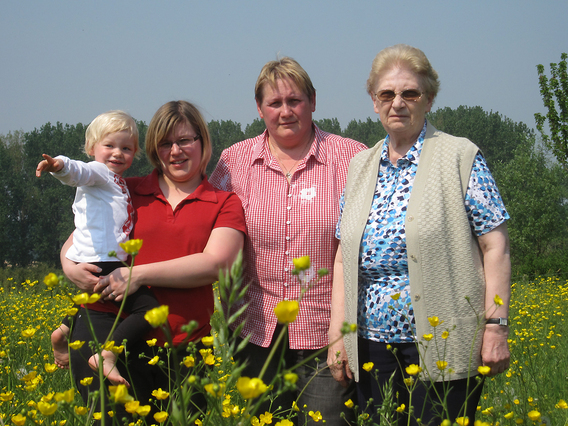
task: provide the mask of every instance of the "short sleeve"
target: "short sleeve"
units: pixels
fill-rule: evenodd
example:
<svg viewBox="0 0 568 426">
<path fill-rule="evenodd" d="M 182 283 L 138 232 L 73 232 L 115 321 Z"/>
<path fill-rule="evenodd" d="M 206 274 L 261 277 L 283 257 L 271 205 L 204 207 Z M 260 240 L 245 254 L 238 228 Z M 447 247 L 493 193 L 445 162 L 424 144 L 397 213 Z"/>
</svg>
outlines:
<svg viewBox="0 0 568 426">
<path fill-rule="evenodd" d="M 510 218 L 497 187 L 494 179 L 487 165 L 485 158 L 479 152 L 475 158 L 470 177 L 468 188 L 464 202 L 469 221 L 473 232 L 476 236 L 480 236 L 492 230 Z"/>
</svg>

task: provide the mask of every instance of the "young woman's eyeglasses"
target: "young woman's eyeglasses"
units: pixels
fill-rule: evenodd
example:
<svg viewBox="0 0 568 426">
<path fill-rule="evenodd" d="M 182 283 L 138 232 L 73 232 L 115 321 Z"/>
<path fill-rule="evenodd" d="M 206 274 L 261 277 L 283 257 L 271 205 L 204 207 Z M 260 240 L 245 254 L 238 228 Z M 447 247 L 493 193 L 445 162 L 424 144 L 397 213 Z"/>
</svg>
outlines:
<svg viewBox="0 0 568 426">
<path fill-rule="evenodd" d="M 194 137 L 188 137 L 180 139 L 177 141 L 169 142 L 171 141 L 163 141 L 158 145 L 158 149 L 162 151 L 170 151 L 175 143 L 180 149 L 182 149 L 191 146 L 197 141 L 201 139 L 201 134 Z"/>
<path fill-rule="evenodd" d="M 379 101 L 385 102 L 389 102 L 395 99 L 396 95 L 400 95 L 404 101 L 409 101 L 414 102 L 420 99 L 423 93 L 417 90 L 413 89 L 407 89 L 407 90 L 396 92 L 392 90 L 383 90 L 376 93 L 376 96 Z"/>
</svg>

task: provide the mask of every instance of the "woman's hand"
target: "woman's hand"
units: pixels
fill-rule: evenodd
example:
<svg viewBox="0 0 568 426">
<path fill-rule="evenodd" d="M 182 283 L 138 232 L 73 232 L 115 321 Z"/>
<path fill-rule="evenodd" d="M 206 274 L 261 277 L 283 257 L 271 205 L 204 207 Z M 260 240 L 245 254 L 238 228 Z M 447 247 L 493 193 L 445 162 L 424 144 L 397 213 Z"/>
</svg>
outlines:
<svg viewBox="0 0 568 426">
<path fill-rule="evenodd" d="M 490 324 L 486 326 L 483 338 L 483 341 L 481 353 L 483 365 L 491 367 L 490 377 L 501 373 L 505 371 L 509 368 L 510 358 L 510 353 L 507 342 L 508 336 L 508 327 Z"/>
<path fill-rule="evenodd" d="M 140 286 L 135 278 L 135 269 L 134 267 L 132 277 L 130 280 L 130 269 L 126 267 L 123 267 L 116 269 L 110 274 L 104 277 L 101 277 L 94 290 L 101 294 L 103 300 L 107 300 L 119 302 L 123 299 L 128 287 L 128 291 L 127 295 L 132 294 L 138 290 Z M 131 284 L 128 286 L 129 278 Z"/>
<path fill-rule="evenodd" d="M 331 342 L 328 351 L 327 364 L 334 379 L 344 387 L 347 387 L 352 379 L 352 373 L 350 369 L 342 338 L 341 338 L 335 342 Z"/>
</svg>

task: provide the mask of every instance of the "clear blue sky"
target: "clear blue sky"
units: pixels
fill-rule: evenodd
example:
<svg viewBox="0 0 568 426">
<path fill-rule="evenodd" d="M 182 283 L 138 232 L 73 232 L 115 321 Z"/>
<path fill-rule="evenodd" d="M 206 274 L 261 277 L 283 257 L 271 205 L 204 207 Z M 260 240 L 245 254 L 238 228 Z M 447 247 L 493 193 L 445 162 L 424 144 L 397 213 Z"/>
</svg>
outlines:
<svg viewBox="0 0 568 426">
<path fill-rule="evenodd" d="M 290 0 L 286 1 L 154 0 L 60 0 L 54 1 L 2 0 L 0 7 L 0 134 L 18 130 L 29 131 L 48 122 L 88 123 L 98 114 L 111 109 L 124 109 L 147 124 L 159 106 L 170 100 L 183 99 L 196 103 L 203 111 L 207 120 L 233 120 L 245 126 L 257 117 L 253 94 L 254 83 L 262 66 L 279 55 L 295 57 L 309 73 L 317 91 L 316 119 L 337 117 L 344 128 L 352 119 L 376 118 L 365 84 L 373 57 L 383 48 L 398 43 L 406 43 L 423 49 L 440 76 L 441 90 L 433 108 L 478 105 L 534 127 L 534 113 L 544 111 L 539 93 L 536 65 L 559 61 L 561 52 L 568 52 L 568 1 L 468 1 Z"/>
</svg>

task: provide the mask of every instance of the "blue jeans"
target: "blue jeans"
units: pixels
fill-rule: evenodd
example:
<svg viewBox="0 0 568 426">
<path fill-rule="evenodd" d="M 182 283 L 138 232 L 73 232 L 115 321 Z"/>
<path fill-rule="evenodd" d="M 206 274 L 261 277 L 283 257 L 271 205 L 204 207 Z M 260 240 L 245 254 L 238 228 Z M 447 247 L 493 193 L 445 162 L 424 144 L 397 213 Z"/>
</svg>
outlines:
<svg viewBox="0 0 568 426">
<path fill-rule="evenodd" d="M 356 397 L 354 381 L 346 388 L 342 387 L 332 376 L 327 365 L 327 350 L 323 350 L 317 357 L 318 361 L 314 358 L 294 371 L 298 376 L 295 392 L 285 392 L 277 397 L 272 404 L 267 400 L 256 414 L 257 416 L 267 411 L 274 413 L 280 407 L 285 410 L 289 409 L 295 400 L 301 411 L 319 411 L 328 426 L 345 426 L 349 424 L 354 424 L 355 418 L 353 411 L 344 405 L 347 400 L 352 399 L 356 404 Z M 269 384 L 279 371 L 283 371 L 296 365 L 320 350 L 293 350 L 289 348 L 288 341 L 285 337 L 283 346 L 276 351 L 275 355 L 262 378 L 264 383 Z M 242 373 L 243 376 L 258 377 L 263 366 L 271 350 L 271 346 L 265 348 L 249 343 L 244 350 L 237 354 L 236 359 L 241 362 L 245 362 L 246 366 Z M 297 418 L 292 419 L 296 425 L 318 425 L 322 422 L 315 423 L 310 416 L 299 412 Z M 278 370 L 282 349 L 284 353 L 283 360 L 284 365 Z M 276 339 L 281 329 L 280 325 L 275 332 L 273 341 Z M 340 416 L 343 412 L 346 420 Z"/>
<path fill-rule="evenodd" d="M 357 390 L 360 410 L 364 411 L 368 400 L 372 397 L 373 403 L 366 411 L 375 418 L 375 422 L 379 424 L 379 419 L 376 413 L 377 407 L 382 404 L 384 387 L 394 373 L 393 394 L 397 405 L 405 404 L 407 413 L 409 405 L 409 393 L 404 383 L 404 379 L 409 377 L 403 369 L 412 364 L 421 365 L 417 345 L 412 343 L 391 344 L 392 350 L 387 349 L 387 344 L 359 338 L 358 343 L 359 371 L 360 379 L 357 385 Z M 439 425 L 447 416 L 442 410 L 442 403 L 437 396 L 446 397 L 446 403 L 450 420 L 454 421 L 456 417 L 468 416 L 471 426 L 474 421 L 478 403 L 482 392 L 483 381 L 478 381 L 475 376 L 468 379 L 454 380 L 447 382 L 425 382 L 419 381 L 412 393 L 412 404 L 414 412 L 409 425 L 417 425 L 416 418 L 421 418 L 421 425 Z M 362 370 L 362 365 L 367 362 L 374 362 L 373 370 L 378 370 L 378 382 L 370 372 Z M 408 424 L 408 415 L 398 414 L 399 424 Z"/>
</svg>

